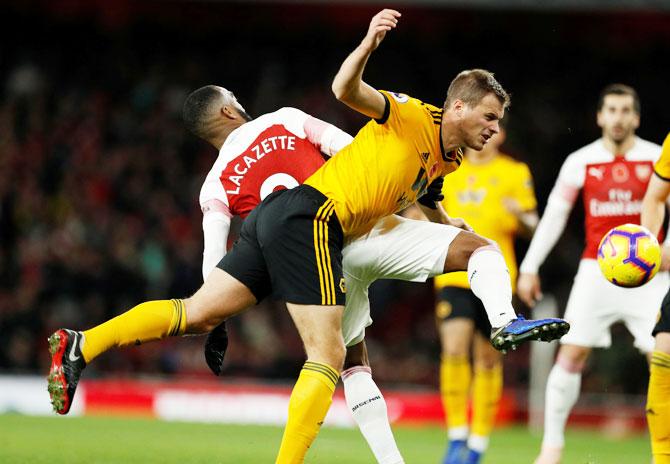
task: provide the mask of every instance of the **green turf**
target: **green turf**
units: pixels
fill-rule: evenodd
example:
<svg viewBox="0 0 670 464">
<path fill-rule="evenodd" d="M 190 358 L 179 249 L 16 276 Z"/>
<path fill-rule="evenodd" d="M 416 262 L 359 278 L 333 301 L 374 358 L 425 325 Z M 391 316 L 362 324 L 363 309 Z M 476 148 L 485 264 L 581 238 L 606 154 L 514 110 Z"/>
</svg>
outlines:
<svg viewBox="0 0 670 464">
<path fill-rule="evenodd" d="M 272 463 L 281 438 L 282 429 L 278 427 L 240 426 L 168 422 L 140 419 L 46 417 L 28 417 L 17 415 L 0 415 L 0 463 L 94 464 L 99 463 L 151 463 L 164 464 L 209 463 L 253 464 Z M 609 440 L 595 431 L 571 431 L 567 437 L 568 443 L 564 464 L 597 464 L 650 463 L 648 438 L 644 435 Z M 316 464 L 354 464 L 375 462 L 358 430 L 324 428 L 309 453 L 306 462 Z M 539 446 L 540 436 L 530 435 L 524 427 L 498 429 L 494 434 L 484 464 L 518 464 L 531 463 Z M 395 431 L 399 446 L 408 464 L 439 463 L 443 452 L 444 432 L 436 427 L 396 427 Z"/>
</svg>

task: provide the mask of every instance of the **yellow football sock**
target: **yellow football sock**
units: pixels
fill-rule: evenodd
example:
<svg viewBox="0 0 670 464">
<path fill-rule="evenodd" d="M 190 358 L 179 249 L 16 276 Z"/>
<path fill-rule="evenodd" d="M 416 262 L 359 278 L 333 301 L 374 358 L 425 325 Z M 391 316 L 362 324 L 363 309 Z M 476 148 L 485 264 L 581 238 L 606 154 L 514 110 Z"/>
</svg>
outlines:
<svg viewBox="0 0 670 464">
<path fill-rule="evenodd" d="M 503 376 L 501 364 L 497 364 L 493 369 L 487 369 L 475 368 L 473 383 L 473 406 L 471 434 L 480 437 L 488 437 L 491 433 L 502 393 Z"/>
<path fill-rule="evenodd" d="M 467 407 L 471 378 L 471 369 L 468 355 L 464 356 L 443 356 L 441 361 L 440 372 L 440 388 L 443 406 L 447 421 L 447 425 L 449 429 L 456 428 L 466 428 L 468 423 L 467 416 Z"/>
<path fill-rule="evenodd" d="M 658 351 L 653 351 L 650 367 L 650 376 L 646 409 L 646 414 L 650 432 L 652 453 L 654 457 L 655 464 L 670 464 L 670 354 Z"/>
<path fill-rule="evenodd" d="M 84 342 L 82 348 L 82 353 L 86 362 L 90 362 L 97 356 L 113 347 L 120 347 L 152 341 L 183 334 L 186 326 L 186 312 L 183 300 L 175 299 L 145 302 L 110 320 L 89 330 L 83 332 L 84 336 Z"/>
<path fill-rule="evenodd" d="M 276 461 L 277 464 L 287 464 L 302 463 L 308 449 L 316 437 L 332 402 L 332 396 L 340 374 L 331 367 L 322 363 L 307 361 L 304 365 L 292 392 L 289 404 L 289 413 L 280 448 Z"/>
</svg>

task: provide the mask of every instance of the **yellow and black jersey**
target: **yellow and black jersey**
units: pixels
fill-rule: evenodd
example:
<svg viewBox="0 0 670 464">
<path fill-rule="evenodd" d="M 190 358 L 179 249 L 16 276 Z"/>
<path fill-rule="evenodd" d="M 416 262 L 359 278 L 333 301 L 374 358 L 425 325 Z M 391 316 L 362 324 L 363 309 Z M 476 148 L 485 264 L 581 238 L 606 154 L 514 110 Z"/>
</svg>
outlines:
<svg viewBox="0 0 670 464">
<path fill-rule="evenodd" d="M 463 154 L 461 149 L 445 153 L 441 141 L 442 109 L 403 94 L 385 91 L 380 91 L 386 102 L 385 110 L 381 119 L 368 122 L 353 139 L 352 143 L 327 162 L 304 182 L 315 188 L 334 201 L 336 213 L 346 238 L 351 239 L 367 233 L 379 219 L 404 209 L 424 193 L 428 184 L 438 177 L 451 173 L 459 167 Z"/>
<path fill-rule="evenodd" d="M 654 167 L 654 171 L 658 176 L 667 181 L 670 181 L 670 133 L 668 133 L 662 147 L 661 155 L 657 162 L 655 163 Z"/>
<path fill-rule="evenodd" d="M 508 211 L 503 204 L 508 199 L 514 200 L 523 211 L 535 210 L 537 203 L 534 192 L 530 170 L 526 164 L 515 160 L 509 156 L 498 154 L 491 161 L 481 164 L 470 163 L 467 156 L 460 169 L 445 179 L 443 190 L 444 197 L 443 206 L 450 216 L 463 218 L 480 235 L 496 241 L 500 247 L 509 270 L 513 288 L 516 282 L 517 266 L 514 250 L 514 238 L 519 226 L 517 217 Z M 469 288 L 467 272 L 455 272 L 435 277 L 435 285 L 437 289 L 447 286 Z"/>
</svg>

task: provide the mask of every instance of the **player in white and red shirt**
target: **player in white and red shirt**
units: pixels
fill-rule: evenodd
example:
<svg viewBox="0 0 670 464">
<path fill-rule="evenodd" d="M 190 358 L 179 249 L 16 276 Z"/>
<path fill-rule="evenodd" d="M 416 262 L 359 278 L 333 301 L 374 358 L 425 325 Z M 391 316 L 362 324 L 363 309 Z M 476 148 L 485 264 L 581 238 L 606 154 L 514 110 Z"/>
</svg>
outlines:
<svg viewBox="0 0 670 464">
<path fill-rule="evenodd" d="M 596 122 L 602 129 L 602 137 L 568 156 L 562 167 L 526 256 L 521 265 L 517 289 L 519 297 L 531 306 L 541 297 L 538 269 L 561 235 L 576 199 L 581 190 L 585 213 L 585 246 L 567 305 L 565 317 L 571 324 L 571 331 L 563 337 L 556 361 L 549 376 L 546 391 L 543 449 L 535 463 L 544 464 L 560 462 L 564 445 L 564 430 L 569 413 L 579 396 L 582 370 L 592 349 L 611 346 L 610 325 L 622 320 L 634 338 L 635 346 L 644 353 L 652 352 L 654 343 L 651 335 L 658 309 L 670 282 L 667 272 L 659 273 L 656 278 L 639 288 L 627 289 L 614 286 L 601 275 L 596 259 L 598 245 L 604 234 L 613 227 L 625 223 L 640 223 L 642 200 L 661 148 L 657 145 L 635 136 L 639 123 L 639 100 L 634 88 L 614 83 L 601 92 Z"/>
<path fill-rule="evenodd" d="M 290 189 L 301 184 L 331 156 L 351 142 L 352 137 L 334 126 L 317 119 L 295 108 L 283 108 L 246 122 L 230 132 L 220 144 L 219 154 L 201 189 L 200 202 L 203 213 L 204 250 L 202 271 L 204 280 L 225 255 L 231 218 L 236 215 L 244 218 L 269 194 L 278 189 Z M 446 251 L 454 234 L 441 225 L 409 220 L 394 216 L 379 222 L 385 233 L 376 234 L 375 228 L 368 238 L 356 241 L 343 249 L 344 273 L 347 280 L 347 299 L 342 329 L 348 354 L 342 374 L 346 400 L 356 421 L 379 463 L 403 463 L 402 458 L 393 437 L 383 396 L 371 376 L 364 339 L 364 329 L 371 323 L 367 290 L 370 283 L 378 278 L 396 278 L 425 281 L 429 275 L 441 272 L 433 264 L 438 263 L 441 268 L 440 256 Z M 208 336 L 205 349 L 206 362 L 216 375 L 220 374 L 227 343 L 225 321 Z M 209 86 L 212 92 L 221 92 L 238 113 L 248 117 L 231 92 L 219 87 Z M 406 251 L 412 244 L 416 251 L 410 256 Z M 206 98 L 207 87 L 198 91 Z M 387 258 L 380 257 L 380 249 L 388 254 Z M 215 132 L 225 134 L 219 127 Z"/>
<path fill-rule="evenodd" d="M 331 156 L 353 140 L 348 134 L 295 108 L 283 108 L 249 121 L 232 131 L 220 148 L 219 154 L 202 187 L 199 200 L 203 214 L 203 229 L 205 237 L 205 245 L 203 261 L 203 278 L 207 276 L 224 255 L 231 218 L 236 215 L 244 218 L 269 194 L 278 189 L 289 189 L 301 184 L 325 162 L 324 155 Z"/>
</svg>

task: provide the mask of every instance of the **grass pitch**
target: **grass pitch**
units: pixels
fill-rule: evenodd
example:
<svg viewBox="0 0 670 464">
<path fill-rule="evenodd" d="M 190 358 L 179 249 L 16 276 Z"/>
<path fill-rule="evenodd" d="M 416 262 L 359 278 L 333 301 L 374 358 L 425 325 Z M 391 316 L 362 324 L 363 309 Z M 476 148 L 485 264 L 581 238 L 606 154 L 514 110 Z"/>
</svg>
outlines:
<svg viewBox="0 0 670 464">
<path fill-rule="evenodd" d="M 160 464 L 211 463 L 249 464 L 272 463 L 281 439 L 282 427 L 242 426 L 169 422 L 145 419 L 42 417 L 29 417 L 17 415 L 0 415 L 0 463 L 96 464 L 153 463 Z M 568 432 L 564 464 L 613 464 L 650 462 L 648 437 L 644 435 L 613 439 L 604 438 L 599 432 L 577 430 Z M 358 430 L 324 428 L 307 456 L 306 463 L 319 464 L 344 464 L 375 463 L 374 458 Z M 531 463 L 540 445 L 540 437 L 532 435 L 523 427 L 515 427 L 495 430 L 484 464 L 518 464 Z M 440 463 L 445 446 L 444 431 L 437 427 L 395 427 L 394 431 L 400 448 L 408 464 Z"/>
</svg>

